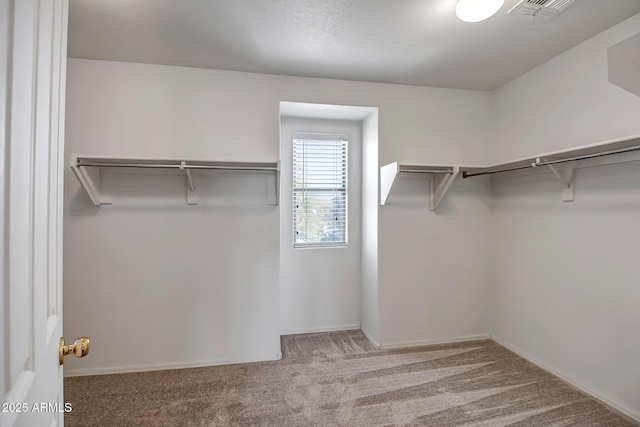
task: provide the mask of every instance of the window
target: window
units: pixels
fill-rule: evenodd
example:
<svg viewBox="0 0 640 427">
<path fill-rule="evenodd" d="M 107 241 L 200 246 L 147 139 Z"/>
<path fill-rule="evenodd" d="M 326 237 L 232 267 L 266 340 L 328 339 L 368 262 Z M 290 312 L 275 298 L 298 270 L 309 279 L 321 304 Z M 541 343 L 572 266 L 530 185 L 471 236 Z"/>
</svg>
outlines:
<svg viewBox="0 0 640 427">
<path fill-rule="evenodd" d="M 294 247 L 347 245 L 347 137 L 342 135 L 297 135 L 293 139 L 293 209 Z"/>
</svg>

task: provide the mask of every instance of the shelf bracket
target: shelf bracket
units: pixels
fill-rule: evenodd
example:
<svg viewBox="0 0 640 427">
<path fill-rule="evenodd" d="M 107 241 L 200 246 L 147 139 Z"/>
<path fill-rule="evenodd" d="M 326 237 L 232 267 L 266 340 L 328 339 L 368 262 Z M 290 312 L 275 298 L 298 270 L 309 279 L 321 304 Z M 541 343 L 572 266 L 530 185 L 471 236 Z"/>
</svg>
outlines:
<svg viewBox="0 0 640 427">
<path fill-rule="evenodd" d="M 180 169 L 185 171 L 187 180 L 187 205 L 199 205 L 198 197 L 192 173 L 190 169 L 186 168 L 186 162 L 181 160 L 180 165 Z"/>
<path fill-rule="evenodd" d="M 575 166 L 568 166 L 562 174 L 553 164 L 546 165 L 557 178 L 561 182 L 563 191 L 562 192 L 563 202 L 573 202 L 575 199 L 575 189 L 574 185 L 575 179 Z M 536 158 L 536 165 L 542 162 L 541 158 Z"/>
<path fill-rule="evenodd" d="M 71 169 L 78 181 L 87 193 L 95 206 L 112 203 L 110 197 L 102 193 L 101 182 L 101 172 L 100 168 L 87 167 L 78 165 L 78 156 L 74 155 L 71 155 L 70 166 L 71 164 Z"/>
<path fill-rule="evenodd" d="M 449 189 L 459 174 L 459 166 L 453 166 L 453 171 L 449 174 L 433 175 L 430 180 L 429 210 L 433 211 L 437 210 Z"/>
<path fill-rule="evenodd" d="M 266 187 L 267 195 L 267 205 L 279 206 L 279 198 L 280 176 L 280 160 L 277 163 L 277 169 L 274 173 L 267 176 L 266 182 L 267 188 Z"/>
<path fill-rule="evenodd" d="M 380 205 L 384 205 L 389 203 L 387 203 L 391 189 L 396 178 L 399 172 L 399 166 L 398 162 L 393 162 L 380 168 Z"/>
</svg>

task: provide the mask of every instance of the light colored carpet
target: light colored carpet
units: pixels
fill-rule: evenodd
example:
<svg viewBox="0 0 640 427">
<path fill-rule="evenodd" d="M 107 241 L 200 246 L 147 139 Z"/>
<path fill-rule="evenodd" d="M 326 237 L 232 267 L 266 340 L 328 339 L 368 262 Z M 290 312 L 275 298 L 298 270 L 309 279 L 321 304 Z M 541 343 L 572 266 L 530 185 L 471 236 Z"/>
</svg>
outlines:
<svg viewBox="0 0 640 427">
<path fill-rule="evenodd" d="M 393 350 L 375 350 L 359 330 L 282 337 L 283 361 L 152 372 L 65 378 L 65 401 L 73 403 L 73 411 L 64 417 L 67 426 L 394 426 L 467 426 L 471 427 L 524 426 L 614 426 L 618 427 L 639 425 L 526 361 L 493 341 L 481 341 Z"/>
</svg>

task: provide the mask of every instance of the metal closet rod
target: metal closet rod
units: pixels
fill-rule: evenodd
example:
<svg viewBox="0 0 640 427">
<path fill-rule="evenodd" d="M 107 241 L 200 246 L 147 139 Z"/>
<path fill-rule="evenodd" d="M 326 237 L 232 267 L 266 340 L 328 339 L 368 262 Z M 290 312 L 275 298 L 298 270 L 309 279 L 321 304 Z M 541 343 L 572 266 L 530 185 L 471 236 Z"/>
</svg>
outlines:
<svg viewBox="0 0 640 427">
<path fill-rule="evenodd" d="M 570 158 L 553 160 L 547 160 L 540 162 L 535 163 L 535 166 L 544 166 L 573 161 L 583 160 L 587 159 L 594 158 L 623 153 L 636 151 L 640 151 L 640 146 L 635 146 L 613 150 L 606 151 L 604 152 L 578 156 Z"/>
<path fill-rule="evenodd" d="M 640 146 L 633 146 L 614 150 L 610 150 L 599 153 L 588 154 L 584 155 L 561 159 L 551 160 L 537 161 L 527 165 L 513 167 L 492 171 L 486 171 L 474 173 L 464 172 L 463 175 L 464 178 L 483 175 L 505 172 L 530 168 L 534 167 L 551 165 L 575 161 L 583 160 L 611 155 L 636 151 L 640 151 Z"/>
<path fill-rule="evenodd" d="M 193 165 L 185 164 L 184 166 L 177 164 L 178 165 L 156 164 L 151 164 L 117 163 L 87 162 L 78 160 L 77 166 L 98 167 L 118 167 L 141 168 L 154 168 L 177 169 L 203 169 L 226 170 L 260 171 L 276 171 L 278 168 L 264 167 L 247 167 L 237 166 Z"/>
<path fill-rule="evenodd" d="M 525 169 L 533 167 L 533 166 L 528 164 L 528 165 L 512 167 L 498 170 L 494 171 L 487 171 L 472 173 L 465 171 L 463 173 L 463 178 L 485 175 L 504 172 L 519 170 Z"/>
</svg>

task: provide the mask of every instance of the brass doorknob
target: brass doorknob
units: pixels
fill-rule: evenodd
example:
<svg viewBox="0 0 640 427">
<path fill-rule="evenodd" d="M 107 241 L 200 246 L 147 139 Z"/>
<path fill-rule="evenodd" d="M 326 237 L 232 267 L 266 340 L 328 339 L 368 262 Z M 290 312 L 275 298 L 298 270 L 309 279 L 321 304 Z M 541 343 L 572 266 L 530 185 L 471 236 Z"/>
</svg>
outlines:
<svg viewBox="0 0 640 427">
<path fill-rule="evenodd" d="M 72 353 L 78 358 L 86 356 L 89 352 L 89 346 L 90 342 L 88 337 L 80 337 L 73 343 L 75 344 L 67 345 L 64 344 L 64 337 L 61 337 L 59 343 L 59 364 L 63 366 L 64 360 L 64 356 Z"/>
</svg>

